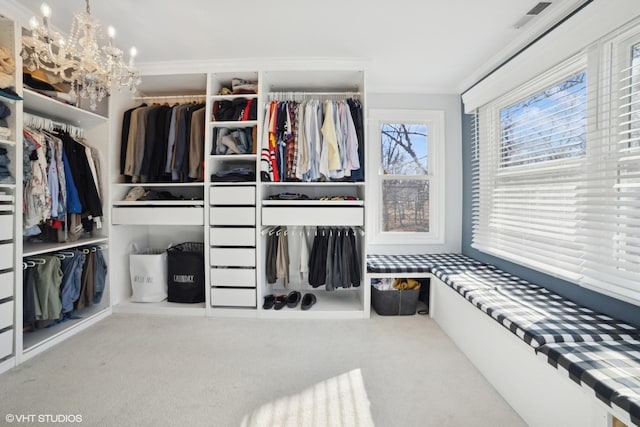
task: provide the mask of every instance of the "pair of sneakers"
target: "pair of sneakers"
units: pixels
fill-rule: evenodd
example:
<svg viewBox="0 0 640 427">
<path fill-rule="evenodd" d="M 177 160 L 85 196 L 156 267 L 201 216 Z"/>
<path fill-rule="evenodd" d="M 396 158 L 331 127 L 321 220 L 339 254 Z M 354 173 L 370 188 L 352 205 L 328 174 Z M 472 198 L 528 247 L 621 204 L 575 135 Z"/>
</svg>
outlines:
<svg viewBox="0 0 640 427">
<path fill-rule="evenodd" d="M 276 310 L 281 310 L 285 305 L 290 308 L 296 308 L 299 303 L 301 303 L 301 309 L 306 310 L 310 309 L 315 304 L 317 300 L 315 295 L 311 293 L 307 293 L 303 296 L 299 291 L 292 291 L 287 295 L 276 295 L 270 294 L 264 297 L 263 309 L 269 309 L 273 308 Z"/>
</svg>

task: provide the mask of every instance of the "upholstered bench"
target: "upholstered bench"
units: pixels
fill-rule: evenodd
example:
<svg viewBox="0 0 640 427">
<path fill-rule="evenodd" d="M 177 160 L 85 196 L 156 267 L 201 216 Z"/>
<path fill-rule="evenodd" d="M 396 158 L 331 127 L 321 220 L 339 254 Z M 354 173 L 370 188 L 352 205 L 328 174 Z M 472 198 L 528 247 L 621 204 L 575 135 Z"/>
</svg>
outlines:
<svg viewBox="0 0 640 427">
<path fill-rule="evenodd" d="M 488 265 L 459 254 L 423 254 L 419 255 L 368 255 L 367 270 L 370 274 L 420 275 L 437 279 L 431 287 L 431 315 L 521 415 L 531 425 L 608 425 L 610 413 L 600 408 L 594 408 L 592 398 L 594 394 L 624 420 L 638 424 L 637 410 L 640 406 L 640 396 L 637 385 L 640 381 L 640 329 L 577 304 L 542 287 Z M 579 354 L 594 355 L 594 345 L 602 354 L 620 349 L 624 367 L 612 377 L 614 370 L 606 370 L 592 360 L 574 359 L 580 345 L 592 349 Z M 581 396 L 571 384 L 566 382 L 549 368 L 549 364 L 581 369 L 586 380 L 580 383 L 591 391 L 588 397 Z M 520 342 L 524 341 L 529 347 L 518 344 L 500 332 L 500 328 L 510 331 Z M 551 352 L 547 363 L 541 364 L 535 352 Z M 497 353 L 495 357 L 488 356 L 492 349 Z M 557 414 L 555 419 L 548 418 L 550 414 Z M 518 385 L 518 377 L 526 383 Z M 567 411 L 558 418 L 564 407 Z M 629 382 L 636 385 L 625 388 Z"/>
<path fill-rule="evenodd" d="M 568 375 L 570 379 L 595 393 L 596 397 L 610 407 L 617 407 L 630 414 L 631 421 L 636 425 L 640 425 L 640 341 L 635 340 L 627 341 L 569 342 L 545 344 L 538 349 L 538 354 L 545 358 L 549 364 Z"/>
</svg>

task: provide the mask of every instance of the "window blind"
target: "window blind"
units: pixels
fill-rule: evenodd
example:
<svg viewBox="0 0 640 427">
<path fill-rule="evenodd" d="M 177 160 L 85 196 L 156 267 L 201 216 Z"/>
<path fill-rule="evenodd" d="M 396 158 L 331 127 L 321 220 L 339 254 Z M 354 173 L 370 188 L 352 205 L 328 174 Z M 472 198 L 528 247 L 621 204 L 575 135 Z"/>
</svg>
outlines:
<svg viewBox="0 0 640 427">
<path fill-rule="evenodd" d="M 585 200 L 580 227 L 584 242 L 583 284 L 606 290 L 624 299 L 640 300 L 640 38 L 636 37 L 637 43 L 622 43 L 612 46 L 612 69 L 610 83 L 610 96 L 609 108 L 605 107 L 608 100 L 605 95 L 599 100 L 602 105 L 599 117 L 601 132 L 590 145 L 593 155 L 588 156 L 586 167 L 587 177 L 579 189 Z"/>
<path fill-rule="evenodd" d="M 634 43 L 619 37 L 599 42 L 596 49 L 585 50 L 583 65 L 607 58 L 606 65 L 575 70 L 565 64 L 547 72 L 538 81 L 505 95 L 478 109 L 473 115 L 472 178 L 472 247 L 488 253 L 627 301 L 640 303 L 640 34 Z"/>
</svg>

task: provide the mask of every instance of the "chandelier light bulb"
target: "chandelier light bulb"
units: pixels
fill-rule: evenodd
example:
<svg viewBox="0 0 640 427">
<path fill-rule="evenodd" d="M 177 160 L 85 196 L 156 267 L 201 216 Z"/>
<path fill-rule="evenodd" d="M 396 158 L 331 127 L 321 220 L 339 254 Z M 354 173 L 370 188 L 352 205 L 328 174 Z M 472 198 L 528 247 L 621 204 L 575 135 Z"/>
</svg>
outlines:
<svg viewBox="0 0 640 427">
<path fill-rule="evenodd" d="M 135 58 L 137 54 L 137 50 L 135 47 L 131 47 L 130 51 L 129 52 L 130 55 L 128 67 L 133 68 L 134 66 L 134 58 Z"/>
<path fill-rule="evenodd" d="M 113 40 L 115 38 L 116 32 L 115 28 L 113 26 L 109 26 L 107 30 L 108 35 L 109 39 Z"/>
<path fill-rule="evenodd" d="M 50 6 L 46 3 L 42 3 L 40 10 L 43 17 L 48 19 L 51 15 L 51 10 Z"/>
<path fill-rule="evenodd" d="M 32 16 L 29 21 L 29 25 L 31 29 L 31 30 L 35 30 L 39 27 L 39 23 L 38 19 L 34 16 Z"/>
</svg>

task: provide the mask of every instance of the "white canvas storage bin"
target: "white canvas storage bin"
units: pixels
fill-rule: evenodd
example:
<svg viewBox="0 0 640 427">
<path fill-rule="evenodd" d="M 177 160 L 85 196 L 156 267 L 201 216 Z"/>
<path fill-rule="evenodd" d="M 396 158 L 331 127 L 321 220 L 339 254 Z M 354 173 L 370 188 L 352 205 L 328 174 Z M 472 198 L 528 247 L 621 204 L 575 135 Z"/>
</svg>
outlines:
<svg viewBox="0 0 640 427">
<path fill-rule="evenodd" d="M 256 239 L 255 238 L 255 228 L 210 228 L 210 246 L 255 246 Z"/>
<path fill-rule="evenodd" d="M 167 266 L 167 255 L 166 250 L 147 249 L 139 253 L 131 253 L 129 257 L 130 263 L 130 275 L 132 291 L 131 302 L 160 302 L 166 300 L 168 295 Z"/>
<path fill-rule="evenodd" d="M 209 203 L 212 205 L 255 205 L 255 187 L 251 186 L 214 186 L 210 188 L 209 196 L 210 195 Z"/>
<path fill-rule="evenodd" d="M 13 251 L 14 247 L 13 243 L 6 243 L 0 245 L 0 270 L 9 269 L 13 268 L 13 261 L 14 253 Z"/>
<path fill-rule="evenodd" d="M 256 307 L 256 289 L 214 288 L 213 288 L 211 290 L 211 306 L 238 307 Z"/>
<path fill-rule="evenodd" d="M 256 278 L 255 269 L 233 268 L 211 268 L 211 286 L 256 287 Z"/>
<path fill-rule="evenodd" d="M 13 318 L 14 316 L 14 301 L 6 301 L 0 305 L 0 329 L 8 327 L 14 324 Z"/>
<path fill-rule="evenodd" d="M 9 240 L 13 239 L 13 221 L 14 215 L 0 215 L 0 240 Z"/>
<path fill-rule="evenodd" d="M 0 359 L 10 356 L 13 352 L 13 329 L 0 333 Z"/>
<path fill-rule="evenodd" d="M 255 226 L 255 207 L 212 207 L 210 210 L 210 225 L 223 225 L 238 226 L 240 225 Z"/>
<path fill-rule="evenodd" d="M 14 271 L 10 271 L 0 274 L 0 299 L 8 298 L 14 295 L 13 289 L 14 277 Z"/>
<path fill-rule="evenodd" d="M 237 267 L 255 267 L 256 259 L 256 253 L 254 248 L 210 248 L 210 265 L 215 266 L 228 267 L 226 266 Z"/>
</svg>

